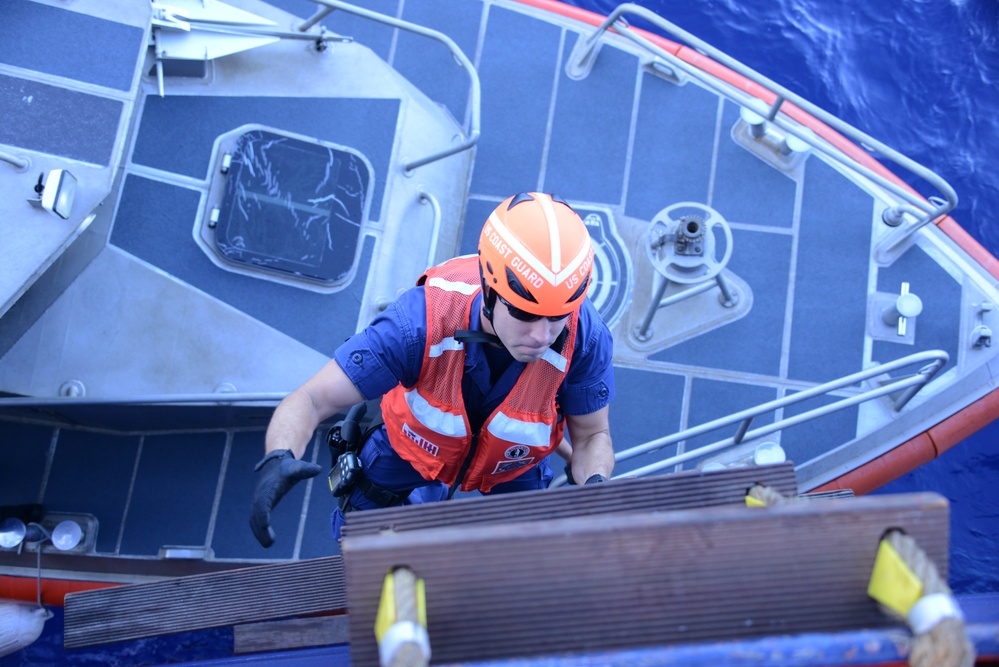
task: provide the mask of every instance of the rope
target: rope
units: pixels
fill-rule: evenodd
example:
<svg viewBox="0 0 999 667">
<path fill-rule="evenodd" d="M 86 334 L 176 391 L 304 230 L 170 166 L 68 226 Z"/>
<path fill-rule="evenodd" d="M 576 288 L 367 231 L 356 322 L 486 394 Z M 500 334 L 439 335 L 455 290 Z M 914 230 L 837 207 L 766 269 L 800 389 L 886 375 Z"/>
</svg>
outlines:
<svg viewBox="0 0 999 667">
<path fill-rule="evenodd" d="M 422 649 L 417 645 L 413 643 L 407 643 L 400 646 L 389 663 L 389 667 L 426 667 L 428 663 Z"/>
<path fill-rule="evenodd" d="M 909 660 L 910 667 L 973 667 L 975 659 L 974 649 L 967 635 L 964 621 L 954 603 L 952 610 L 941 617 L 938 612 L 928 631 L 913 627 L 915 633 Z M 922 584 L 922 597 L 908 613 L 907 619 L 911 626 L 916 623 L 913 612 L 918 605 L 936 600 L 953 600 L 952 593 L 932 562 L 911 537 L 893 529 L 884 540 L 897 552 Z M 886 607 L 893 616 L 900 616 L 897 610 Z"/>
<path fill-rule="evenodd" d="M 770 487 L 756 484 L 747 492 L 747 504 L 751 504 L 767 506 L 775 506 L 798 501 L 796 497 L 785 497 L 778 491 Z M 757 503 L 751 503 L 749 499 L 755 500 Z"/>
<path fill-rule="evenodd" d="M 407 568 L 398 568 L 394 571 L 395 583 L 395 596 L 397 621 L 418 622 L 417 578 L 413 572 Z M 413 642 L 406 642 L 399 647 L 389 664 L 389 667 L 425 667 L 428 662 L 423 650 L 419 645 Z"/>
<path fill-rule="evenodd" d="M 386 574 L 374 632 L 378 643 L 380 664 L 384 667 L 426 667 L 430 657 L 429 638 L 426 631 L 425 596 L 423 582 L 408 568 L 398 567 Z"/>
<path fill-rule="evenodd" d="M 914 634 L 909 659 L 909 667 L 973 667 L 975 659 L 974 648 L 968 638 L 963 618 L 950 590 L 933 563 L 912 538 L 897 530 L 892 530 L 883 539 L 868 592 L 889 615 L 906 621 Z M 756 485 L 747 492 L 746 504 L 750 506 L 775 506 L 801 501 L 796 497 L 789 498 L 766 486 Z M 881 563 L 884 551 L 890 552 Z"/>
</svg>

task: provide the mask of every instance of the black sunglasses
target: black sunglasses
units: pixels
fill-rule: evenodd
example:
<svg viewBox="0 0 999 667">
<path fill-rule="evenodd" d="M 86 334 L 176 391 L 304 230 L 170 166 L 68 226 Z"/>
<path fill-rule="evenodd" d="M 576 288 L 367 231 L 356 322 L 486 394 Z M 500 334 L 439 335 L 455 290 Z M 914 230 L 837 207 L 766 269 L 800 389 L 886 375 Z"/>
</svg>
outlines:
<svg viewBox="0 0 999 667">
<path fill-rule="evenodd" d="M 568 314 L 556 316 L 545 316 L 533 314 L 518 308 L 514 306 L 497 293 L 498 300 L 504 304 L 513 318 L 523 322 L 531 323 L 536 322 L 544 318 L 551 322 L 559 322 L 564 320 L 569 316 Z"/>
</svg>

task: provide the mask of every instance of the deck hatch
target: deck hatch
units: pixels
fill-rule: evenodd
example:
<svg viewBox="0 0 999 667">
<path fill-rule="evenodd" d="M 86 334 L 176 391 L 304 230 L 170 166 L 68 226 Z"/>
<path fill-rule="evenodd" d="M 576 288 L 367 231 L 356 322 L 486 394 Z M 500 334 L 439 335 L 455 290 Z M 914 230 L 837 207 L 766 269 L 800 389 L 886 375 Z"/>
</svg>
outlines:
<svg viewBox="0 0 999 667">
<path fill-rule="evenodd" d="M 233 148 L 214 238 L 216 251 L 225 261 L 312 280 L 328 285 L 344 283 L 355 271 L 372 174 L 370 166 L 360 153 L 328 143 L 302 139 L 266 130 L 255 130 L 241 134 Z"/>
</svg>

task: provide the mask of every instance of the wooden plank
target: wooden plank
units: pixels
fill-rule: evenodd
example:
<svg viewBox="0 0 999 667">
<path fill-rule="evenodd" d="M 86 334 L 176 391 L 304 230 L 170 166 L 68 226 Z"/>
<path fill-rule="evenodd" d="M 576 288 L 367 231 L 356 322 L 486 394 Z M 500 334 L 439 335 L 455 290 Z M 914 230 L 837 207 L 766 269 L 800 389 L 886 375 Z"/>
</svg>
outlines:
<svg viewBox="0 0 999 667">
<path fill-rule="evenodd" d="M 235 625 L 234 630 L 234 654 L 239 654 L 289 650 L 301 648 L 345 644 L 349 642 L 349 619 L 346 613 L 334 616 L 321 616 Z"/>
<path fill-rule="evenodd" d="M 373 534 L 388 530 L 401 531 L 447 526 L 521 522 L 602 514 L 627 513 L 744 504 L 746 491 L 756 483 L 769 486 L 787 496 L 797 495 L 796 477 L 791 462 L 776 465 L 730 469 L 709 472 L 691 471 L 653 477 L 616 479 L 600 485 L 570 486 L 491 497 L 470 497 L 439 503 L 405 506 L 348 513 L 343 531 L 344 536 Z"/>
<path fill-rule="evenodd" d="M 808 632 L 830 632 L 893 625 L 865 592 L 880 538 L 890 528 L 902 528 L 918 542 L 947 578 L 948 501 L 935 493 L 809 501 L 762 509 L 726 507 L 570 518 L 527 523 L 468 526 L 345 537 L 342 543 L 350 611 L 352 664 L 377 665 L 377 650 L 372 631 L 384 572 L 395 565 L 407 565 L 426 581 L 429 633 L 435 662 L 454 662 L 573 652 L 608 650 Z"/>
<path fill-rule="evenodd" d="M 66 648 L 75 648 L 195 630 L 341 610 L 346 607 L 342 559 L 338 556 L 276 564 L 70 594 L 65 597 L 65 621 L 64 644 Z"/>
</svg>

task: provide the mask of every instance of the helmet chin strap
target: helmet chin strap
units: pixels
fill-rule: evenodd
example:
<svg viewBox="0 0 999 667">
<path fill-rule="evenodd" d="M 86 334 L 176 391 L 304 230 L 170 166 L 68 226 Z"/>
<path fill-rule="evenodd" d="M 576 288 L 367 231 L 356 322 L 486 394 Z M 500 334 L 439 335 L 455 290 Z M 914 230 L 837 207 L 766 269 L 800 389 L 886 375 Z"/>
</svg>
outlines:
<svg viewBox="0 0 999 667">
<path fill-rule="evenodd" d="M 494 333 L 485 332 L 484 327 L 478 331 L 464 330 L 457 331 L 454 336 L 456 340 L 470 342 L 489 343 L 505 348 L 500 338 Z M 488 321 L 489 327 L 495 331 L 493 323 L 493 317 L 495 310 L 496 296 L 496 292 L 485 287 L 483 280 L 483 294 L 480 309 L 481 317 Z"/>
<path fill-rule="evenodd" d="M 482 288 L 482 299 L 480 308 L 481 316 L 487 320 L 490 327 L 494 329 L 493 318 L 497 296 L 496 292 L 488 288 L 480 267 L 479 271 Z M 457 341 L 493 344 L 505 348 L 500 338 L 494 334 L 481 330 L 476 331 L 468 330 L 460 330 L 455 332 L 454 337 Z"/>
<path fill-rule="evenodd" d="M 459 330 L 454 333 L 454 339 L 461 342 L 480 343 L 494 344 L 503 347 L 502 342 L 498 336 L 483 331 Z"/>
<path fill-rule="evenodd" d="M 483 316 L 489 321 L 491 326 L 493 323 L 493 317 L 497 300 L 497 292 L 488 287 L 480 265 L 479 270 L 482 289 L 482 300 L 481 311 Z"/>
</svg>

